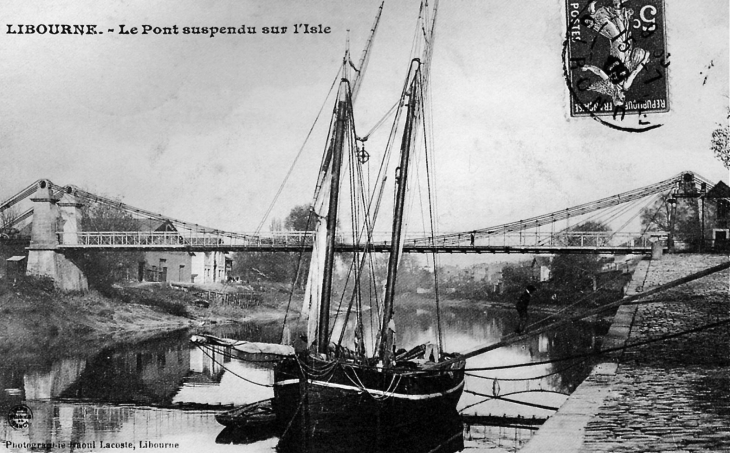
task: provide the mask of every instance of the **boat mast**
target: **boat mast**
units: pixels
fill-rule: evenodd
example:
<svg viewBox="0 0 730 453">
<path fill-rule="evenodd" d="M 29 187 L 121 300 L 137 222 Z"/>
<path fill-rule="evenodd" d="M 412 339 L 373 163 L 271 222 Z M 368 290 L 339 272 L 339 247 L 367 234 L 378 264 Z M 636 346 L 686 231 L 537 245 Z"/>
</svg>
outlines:
<svg viewBox="0 0 730 453">
<path fill-rule="evenodd" d="M 410 84 L 406 121 L 400 151 L 400 164 L 396 171 L 396 195 L 393 220 L 390 253 L 387 272 L 386 289 L 384 300 L 383 321 L 381 331 L 380 356 L 385 367 L 390 366 L 392 352 L 389 345 L 393 343 L 390 339 L 389 325 L 393 315 L 393 303 L 395 291 L 398 262 L 401 249 L 404 209 L 411 150 L 414 137 L 419 109 L 419 88 L 420 67 L 421 63 L 419 59 L 414 59 L 412 63 L 413 71 L 413 78 Z"/>
<path fill-rule="evenodd" d="M 326 353 L 329 342 L 329 317 L 333 270 L 334 266 L 337 217 L 343 149 L 345 131 L 348 125 L 347 116 L 348 110 L 349 84 L 348 80 L 343 78 L 340 84 L 336 112 L 336 121 L 334 126 L 335 134 L 331 158 L 331 179 L 327 219 L 327 229 L 324 270 L 319 312 L 317 347 L 317 352 Z"/>
<path fill-rule="evenodd" d="M 363 76 L 366 70 L 370 55 L 370 51 L 373 44 L 378 27 L 384 4 L 384 0 L 380 5 L 373 25 L 371 28 L 371 32 L 362 54 L 357 68 L 354 68 L 356 72 L 356 76 L 352 88 L 352 92 L 351 96 L 354 103 L 363 79 Z"/>
</svg>

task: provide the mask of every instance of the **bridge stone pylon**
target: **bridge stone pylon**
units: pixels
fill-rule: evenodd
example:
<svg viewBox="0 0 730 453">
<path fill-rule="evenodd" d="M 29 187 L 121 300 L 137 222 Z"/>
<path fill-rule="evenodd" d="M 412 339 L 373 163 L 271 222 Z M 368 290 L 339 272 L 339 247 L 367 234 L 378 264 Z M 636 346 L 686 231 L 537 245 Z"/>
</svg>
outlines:
<svg viewBox="0 0 730 453">
<path fill-rule="evenodd" d="M 62 196 L 59 200 L 54 196 L 51 182 L 45 179 L 38 182 L 35 194 L 31 198 L 33 204 L 33 219 L 26 274 L 30 275 L 50 277 L 60 289 L 67 291 L 88 291 L 88 282 L 86 277 L 78 266 L 64 254 L 58 252 L 59 241 L 58 232 L 63 232 L 65 241 L 73 241 L 80 229 L 81 211 L 81 205 L 70 188 L 64 189 Z"/>
</svg>

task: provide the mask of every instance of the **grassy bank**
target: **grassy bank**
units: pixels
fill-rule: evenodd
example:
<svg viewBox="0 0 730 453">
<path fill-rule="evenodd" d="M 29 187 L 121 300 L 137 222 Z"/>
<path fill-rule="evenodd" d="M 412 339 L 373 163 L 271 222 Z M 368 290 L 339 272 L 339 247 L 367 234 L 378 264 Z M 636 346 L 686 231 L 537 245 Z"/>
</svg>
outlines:
<svg viewBox="0 0 730 453">
<path fill-rule="evenodd" d="M 207 309 L 194 305 L 197 297 L 194 292 L 174 289 L 159 284 L 142 287 L 115 287 L 113 294 L 103 295 L 94 290 L 84 293 L 64 293 L 56 290 L 51 281 L 32 277 L 25 277 L 15 280 L 0 279 L 0 354 L 12 361 L 24 362 L 42 357 L 56 358 L 70 351 L 85 351 L 98 350 L 111 344 L 140 341 L 167 331 L 213 324 L 237 322 L 258 317 L 275 317 L 279 311 L 279 306 L 287 299 L 282 297 L 268 297 L 267 302 L 254 307 L 241 307 L 227 306 L 213 303 Z"/>
<path fill-rule="evenodd" d="M 106 298 L 93 291 L 83 294 L 65 294 L 55 290 L 52 283 L 44 279 L 22 278 L 14 283 L 1 279 L 0 286 L 0 351 L 4 356 L 17 358 L 38 356 L 38 351 L 49 357 L 71 350 L 86 349 L 98 344 L 109 344 L 134 338 L 143 338 L 153 332 L 183 328 L 190 324 L 191 318 L 173 315 L 155 307 L 133 302 Z"/>
</svg>

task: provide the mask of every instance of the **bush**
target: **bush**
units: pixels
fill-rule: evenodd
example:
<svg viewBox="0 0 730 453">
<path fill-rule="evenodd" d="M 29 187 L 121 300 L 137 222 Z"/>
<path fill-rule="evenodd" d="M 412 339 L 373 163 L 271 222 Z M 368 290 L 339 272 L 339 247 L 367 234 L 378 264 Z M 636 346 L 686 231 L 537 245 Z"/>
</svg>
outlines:
<svg viewBox="0 0 730 453">
<path fill-rule="evenodd" d="M 55 283 L 52 278 L 45 276 L 35 276 L 30 275 L 17 278 L 16 285 L 17 289 L 42 291 L 45 292 L 50 293 L 55 291 Z"/>
</svg>

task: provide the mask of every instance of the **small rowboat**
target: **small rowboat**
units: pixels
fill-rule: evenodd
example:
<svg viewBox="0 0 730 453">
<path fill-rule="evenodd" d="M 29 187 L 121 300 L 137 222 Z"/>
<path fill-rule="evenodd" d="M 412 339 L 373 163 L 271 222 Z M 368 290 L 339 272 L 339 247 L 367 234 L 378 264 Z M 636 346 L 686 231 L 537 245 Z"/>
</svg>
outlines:
<svg viewBox="0 0 730 453">
<path fill-rule="evenodd" d="M 272 399 L 267 399 L 235 408 L 221 413 L 215 416 L 217 422 L 227 427 L 243 428 L 262 427 L 275 424 L 276 420 L 275 414 L 272 408 Z"/>
</svg>

